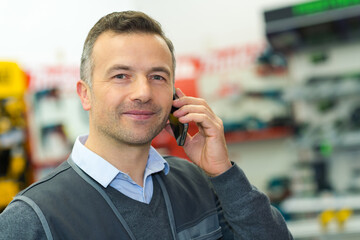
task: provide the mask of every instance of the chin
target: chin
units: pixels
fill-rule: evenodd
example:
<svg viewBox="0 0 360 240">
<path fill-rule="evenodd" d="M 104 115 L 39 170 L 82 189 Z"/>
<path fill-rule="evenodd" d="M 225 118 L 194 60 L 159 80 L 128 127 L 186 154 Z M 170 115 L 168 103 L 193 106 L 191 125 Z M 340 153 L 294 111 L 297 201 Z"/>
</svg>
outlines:
<svg viewBox="0 0 360 240">
<path fill-rule="evenodd" d="M 152 139 L 148 140 L 149 139 L 130 139 L 132 140 L 125 141 L 128 145 L 139 146 L 146 145 L 150 145 L 152 141 Z"/>
</svg>

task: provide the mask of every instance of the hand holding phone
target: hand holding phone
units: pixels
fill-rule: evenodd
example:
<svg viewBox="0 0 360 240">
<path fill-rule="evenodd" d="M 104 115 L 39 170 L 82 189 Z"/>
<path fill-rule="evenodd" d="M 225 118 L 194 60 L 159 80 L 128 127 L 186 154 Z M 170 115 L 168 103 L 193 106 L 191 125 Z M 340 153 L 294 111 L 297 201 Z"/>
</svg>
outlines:
<svg viewBox="0 0 360 240">
<path fill-rule="evenodd" d="M 198 128 L 198 132 L 191 136 L 186 134 L 185 129 L 181 130 L 179 125 L 174 122 L 174 132 L 179 133 L 175 136 L 181 145 L 181 134 L 184 141 L 186 135 L 186 145 L 184 145 L 184 150 L 190 161 L 191 161 L 198 166 L 203 169 L 205 173 L 211 177 L 218 176 L 231 168 L 232 164 L 229 158 L 222 120 L 213 112 L 205 100 L 195 97 L 185 96 L 180 89 L 176 89 L 176 92 L 180 98 L 179 101 L 174 101 L 173 105 L 183 110 L 179 114 L 186 124 L 192 122 L 196 124 Z M 170 116 L 171 121 L 177 119 Z M 175 126 L 179 127 L 177 131 Z M 173 99 L 177 99 L 175 95 Z M 167 129 L 170 131 L 169 126 Z"/>
</svg>

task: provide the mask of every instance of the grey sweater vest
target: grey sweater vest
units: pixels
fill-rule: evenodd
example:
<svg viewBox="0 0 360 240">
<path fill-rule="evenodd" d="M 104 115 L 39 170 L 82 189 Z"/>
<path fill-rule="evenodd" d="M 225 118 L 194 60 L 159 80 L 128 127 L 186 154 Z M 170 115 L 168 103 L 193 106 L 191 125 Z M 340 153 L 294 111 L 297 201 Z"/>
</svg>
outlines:
<svg viewBox="0 0 360 240">
<path fill-rule="evenodd" d="M 158 212 L 160 216 L 152 215 L 159 218 L 159 225 L 154 228 L 151 224 L 157 221 L 144 222 L 140 213 L 148 210 L 142 209 L 137 209 L 135 203 L 131 213 L 131 201 L 122 201 L 123 196 L 111 189 L 105 189 L 95 182 L 75 165 L 71 159 L 61 165 L 48 177 L 24 190 L 16 197 L 14 201 L 25 201 L 32 207 L 39 217 L 49 239 L 134 239 L 141 238 L 143 231 L 152 231 L 158 235 L 163 235 L 163 239 L 169 239 L 170 234 L 174 239 L 218 239 L 222 235 L 218 219 L 214 193 L 209 184 L 208 180 L 196 166 L 186 161 L 172 157 L 166 158 L 170 165 L 170 171 L 168 175 L 161 173 L 155 175 L 156 181 L 153 201 L 159 201 Z M 140 224 L 142 222 L 150 226 Z"/>
<path fill-rule="evenodd" d="M 158 182 L 154 179 L 154 189 L 153 196 L 149 204 L 143 203 L 132 199 L 126 196 L 115 189 L 111 187 L 109 187 L 105 190 L 108 195 L 120 213 L 124 218 L 133 234 L 136 239 L 142 239 L 146 240 L 151 239 L 172 239 L 171 228 L 168 219 L 166 205 L 159 186 Z"/>
</svg>

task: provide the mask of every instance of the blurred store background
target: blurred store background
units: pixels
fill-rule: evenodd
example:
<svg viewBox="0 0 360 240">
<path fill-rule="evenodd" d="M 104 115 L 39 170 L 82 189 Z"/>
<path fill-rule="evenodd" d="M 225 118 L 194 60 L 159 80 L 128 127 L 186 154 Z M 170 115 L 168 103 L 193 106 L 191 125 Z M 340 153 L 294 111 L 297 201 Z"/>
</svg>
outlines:
<svg viewBox="0 0 360 240">
<path fill-rule="evenodd" d="M 87 113 L 83 111 L 75 91 L 75 84 L 79 77 L 79 65 L 83 42 L 91 26 L 101 17 L 111 12 L 131 9 L 144 11 L 159 21 L 175 46 L 177 60 L 176 85 L 184 90 L 186 94 L 201 97 L 207 100 L 213 109 L 223 120 L 231 159 L 243 168 L 252 183 L 257 187 L 268 194 L 274 206 L 278 207 L 286 219 L 295 239 L 360 239 L 360 4 L 360 0 L 332 0 L 304 1 L 282 0 L 240 1 L 232 0 L 212 1 L 118 0 L 99 1 L 39 0 L 20 1 L 0 0 L 0 212 L 17 192 L 43 176 L 66 159 L 77 136 L 88 132 Z M 170 136 L 162 132 L 152 144 L 163 153 L 186 157 Z M 196 132 L 196 126 L 190 126 L 190 132 Z"/>
</svg>

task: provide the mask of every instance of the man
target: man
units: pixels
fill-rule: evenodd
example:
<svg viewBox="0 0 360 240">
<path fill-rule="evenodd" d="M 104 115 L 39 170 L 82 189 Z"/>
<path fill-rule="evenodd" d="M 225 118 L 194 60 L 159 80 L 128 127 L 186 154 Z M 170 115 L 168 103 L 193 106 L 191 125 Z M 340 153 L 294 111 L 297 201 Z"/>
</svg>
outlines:
<svg viewBox="0 0 360 240">
<path fill-rule="evenodd" d="M 280 213 L 270 206 L 268 198 L 250 185 L 241 169 L 230 162 L 225 141 L 222 122 L 212 111 L 204 100 L 185 96 L 180 89 L 175 89 L 179 99 L 173 101 L 175 62 L 173 44 L 165 36 L 157 22 L 141 12 L 130 11 L 110 14 L 99 20 L 91 30 L 85 42 L 81 62 L 81 80 L 77 84 L 77 91 L 84 109 L 89 112 L 89 135 L 77 138 L 70 158 L 43 180 L 21 192 L 0 216 L 0 239 L 221 239 L 293 239 Z M 183 123 L 195 122 L 199 128 L 198 135 L 187 136 L 184 148 L 186 153 L 193 163 L 173 157 L 162 158 L 150 145 L 153 138 L 164 128 L 171 132 L 167 122 L 172 105 L 179 109 L 173 113 Z"/>
</svg>

